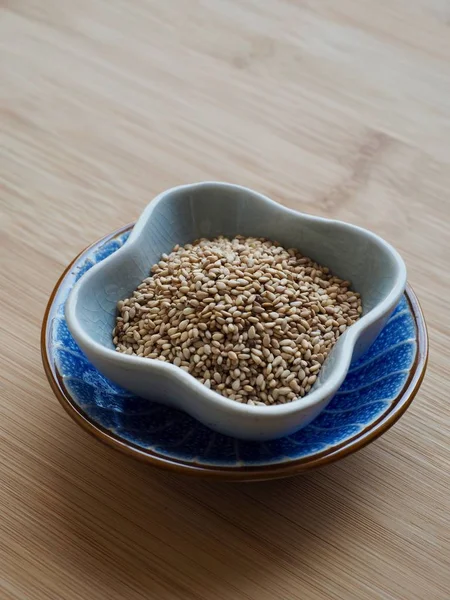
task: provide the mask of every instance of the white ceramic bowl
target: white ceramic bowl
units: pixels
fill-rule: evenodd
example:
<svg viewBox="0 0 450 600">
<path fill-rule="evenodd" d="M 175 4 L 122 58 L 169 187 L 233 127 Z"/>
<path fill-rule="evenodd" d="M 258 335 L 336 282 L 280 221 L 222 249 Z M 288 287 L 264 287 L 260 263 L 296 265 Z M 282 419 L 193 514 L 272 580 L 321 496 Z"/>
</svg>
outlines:
<svg viewBox="0 0 450 600">
<path fill-rule="evenodd" d="M 369 348 L 383 327 L 402 295 L 406 284 L 406 269 L 403 261 L 395 249 L 375 234 L 350 224 L 302 214 L 281 206 L 268 198 L 249 189 L 227 183 L 205 182 L 171 189 L 161 194 L 147 206 L 123 247 L 87 272 L 73 288 L 66 305 L 66 318 L 71 333 L 91 362 L 108 378 L 137 395 L 184 410 L 214 430 L 242 439 L 267 440 L 285 436 L 308 424 L 325 408 L 344 380 L 351 362 Z M 207 388 L 186 372 L 169 363 L 117 353 L 113 347 L 111 333 L 114 326 L 118 300 L 129 296 L 149 273 L 150 267 L 177 244 L 185 244 L 201 237 L 211 238 L 221 234 L 265 237 L 280 242 L 284 247 L 296 247 L 305 255 L 328 267 L 337 275 L 352 282 L 352 287 L 362 295 L 363 317 L 342 335 L 322 367 L 318 380 L 307 396 L 287 404 L 264 407 L 244 405 L 230 400 Z"/>
</svg>

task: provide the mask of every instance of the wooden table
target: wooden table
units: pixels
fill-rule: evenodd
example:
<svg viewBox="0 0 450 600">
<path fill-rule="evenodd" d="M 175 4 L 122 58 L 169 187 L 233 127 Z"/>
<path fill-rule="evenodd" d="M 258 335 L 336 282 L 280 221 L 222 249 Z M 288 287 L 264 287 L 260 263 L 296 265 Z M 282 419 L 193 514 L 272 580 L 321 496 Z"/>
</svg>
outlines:
<svg viewBox="0 0 450 600">
<path fill-rule="evenodd" d="M 135 600 L 140 599 L 265 600 L 269 599 L 444 600 L 450 588 L 450 403 L 449 242 L 450 196 L 450 3 L 445 0 L 203 0 L 76 0 L 5 0 L 0 22 L 2 126 L 1 259 L 0 456 L 0 597 L 6 600 Z M 190 480 L 154 470 L 112 451 L 87 435 L 68 418 L 50 391 L 39 356 L 39 330 L 48 295 L 67 262 L 92 240 L 135 218 L 153 195 L 172 185 L 204 179 L 227 180 L 251 186 L 296 209 L 346 220 L 371 228 L 397 246 L 407 262 L 409 278 L 423 305 L 432 342 L 428 375 L 409 412 L 382 439 L 342 462 L 301 477 L 272 483 L 231 485 Z"/>
</svg>

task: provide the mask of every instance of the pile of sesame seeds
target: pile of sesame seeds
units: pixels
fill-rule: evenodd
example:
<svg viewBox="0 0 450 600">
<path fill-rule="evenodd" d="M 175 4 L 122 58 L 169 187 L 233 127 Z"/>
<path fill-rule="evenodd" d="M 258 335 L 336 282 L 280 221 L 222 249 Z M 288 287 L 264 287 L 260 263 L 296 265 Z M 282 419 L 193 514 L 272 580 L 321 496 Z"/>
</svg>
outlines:
<svg viewBox="0 0 450 600">
<path fill-rule="evenodd" d="M 130 298 L 120 301 L 112 340 L 118 352 L 169 362 L 190 373 L 206 386 L 234 401 L 256 405 L 284 404 L 308 393 L 315 382 L 323 362 L 340 335 L 359 318 L 362 308 L 359 294 L 350 290 L 350 283 L 331 274 L 328 268 L 321 266 L 294 249 L 286 249 L 275 242 L 260 238 L 236 236 L 232 239 L 219 237 L 212 240 L 202 239 L 182 247 L 177 245 L 169 255 L 164 254 Z"/>
</svg>

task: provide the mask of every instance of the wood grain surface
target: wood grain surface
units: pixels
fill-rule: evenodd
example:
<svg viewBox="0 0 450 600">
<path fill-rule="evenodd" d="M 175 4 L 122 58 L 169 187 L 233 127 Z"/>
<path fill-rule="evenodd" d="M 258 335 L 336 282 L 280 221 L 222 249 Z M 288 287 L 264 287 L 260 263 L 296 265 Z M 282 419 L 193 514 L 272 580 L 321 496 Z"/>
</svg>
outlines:
<svg viewBox="0 0 450 600">
<path fill-rule="evenodd" d="M 0 598 L 7 600 L 185 600 L 343 599 L 348 600 L 445 600 L 450 588 L 450 318 L 448 310 L 450 241 L 450 2 L 446 0 L 87 0 L 2 0 L 0 24 L 1 56 L 1 187 L 0 522 Z M 431 345 L 428 375 L 410 410 L 382 439 L 342 462 L 291 480 L 237 485 L 193 481 L 149 468 L 103 446 L 71 422 L 51 393 L 39 356 L 39 330 L 47 298 L 66 263 L 88 243 L 136 217 L 151 197 L 171 185 L 206 179 L 226 180 L 254 187 L 288 206 L 369 227 L 397 246 L 407 262 L 409 278 L 421 301 L 428 321 Z"/>
</svg>

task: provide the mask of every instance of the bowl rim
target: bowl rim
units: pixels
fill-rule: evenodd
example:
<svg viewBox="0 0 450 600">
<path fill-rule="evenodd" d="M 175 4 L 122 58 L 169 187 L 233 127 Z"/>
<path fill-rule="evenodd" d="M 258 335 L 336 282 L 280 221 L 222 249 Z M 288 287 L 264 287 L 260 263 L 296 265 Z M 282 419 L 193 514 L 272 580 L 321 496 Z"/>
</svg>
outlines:
<svg viewBox="0 0 450 600">
<path fill-rule="evenodd" d="M 41 354 L 44 370 L 52 390 L 59 402 L 72 419 L 93 437 L 110 447 L 147 464 L 181 474 L 210 479 L 232 481 L 253 481 L 283 478 L 333 463 L 361 449 L 379 437 L 395 424 L 409 407 L 418 391 L 424 377 L 428 361 L 429 343 L 426 324 L 420 304 L 410 285 L 406 285 L 405 294 L 414 318 L 416 329 L 417 352 L 409 376 L 402 389 L 385 413 L 363 430 L 341 443 L 317 454 L 283 463 L 270 463 L 254 467 L 248 466 L 236 466 L 230 467 L 196 464 L 178 459 L 171 459 L 150 449 L 145 450 L 124 439 L 103 427 L 92 419 L 74 402 L 61 377 L 50 360 L 50 317 L 54 301 L 63 282 L 79 258 L 101 243 L 105 244 L 132 229 L 134 224 L 130 223 L 99 239 L 82 250 L 67 266 L 57 281 L 47 303 L 42 323 L 40 340 Z"/>
<path fill-rule="evenodd" d="M 85 347 L 102 358 L 127 368 L 166 373 L 168 377 L 174 378 L 192 394 L 199 395 L 216 407 L 245 418 L 258 418 L 262 422 L 268 421 L 278 416 L 286 416 L 300 413 L 323 402 L 328 397 L 337 391 L 347 375 L 357 340 L 364 331 L 380 318 L 394 309 L 405 288 L 406 282 L 406 267 L 404 261 L 394 247 L 376 234 L 368 230 L 346 222 L 310 215 L 285 207 L 266 196 L 252 189 L 238 185 L 224 182 L 205 181 L 177 186 L 161 192 L 155 199 L 148 203 L 139 217 L 126 243 L 115 253 L 93 267 L 73 287 L 67 300 L 65 310 L 68 327 L 78 344 Z M 318 388 L 314 389 L 299 402 L 265 406 L 251 405 L 233 402 L 211 389 L 207 388 L 190 374 L 170 363 L 155 360 L 143 361 L 141 357 L 120 353 L 97 342 L 80 326 L 76 313 L 76 307 L 82 285 L 92 278 L 104 266 L 105 261 L 114 260 L 126 253 L 131 253 L 138 244 L 140 238 L 157 206 L 166 200 L 169 195 L 177 193 L 188 193 L 194 190 L 208 187 L 228 189 L 249 194 L 262 203 L 269 204 L 281 212 L 287 212 L 293 217 L 316 222 L 333 223 L 354 232 L 359 232 L 390 254 L 394 260 L 396 271 L 395 281 L 387 296 L 347 330 L 343 336 L 339 355 L 327 380 Z"/>
</svg>

